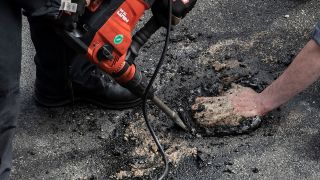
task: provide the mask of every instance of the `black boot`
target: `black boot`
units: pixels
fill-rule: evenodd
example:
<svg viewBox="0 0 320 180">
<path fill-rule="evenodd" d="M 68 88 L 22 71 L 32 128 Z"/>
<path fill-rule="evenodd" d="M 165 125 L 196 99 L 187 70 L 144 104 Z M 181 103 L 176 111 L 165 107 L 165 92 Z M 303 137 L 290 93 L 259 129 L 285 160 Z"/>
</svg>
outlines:
<svg viewBox="0 0 320 180">
<path fill-rule="evenodd" d="M 66 45 L 61 37 L 55 33 L 50 24 L 40 19 L 29 19 L 32 40 L 36 49 L 36 54 L 35 58 L 36 68 L 35 95 L 35 100 L 41 105 L 48 107 L 54 107 L 66 105 L 75 101 L 86 101 L 111 109 L 122 109 L 137 106 L 142 101 L 138 98 L 129 91 L 115 82 L 105 73 L 100 70 L 97 66 L 93 64 L 84 56 L 75 56 L 76 53 Z"/>
</svg>

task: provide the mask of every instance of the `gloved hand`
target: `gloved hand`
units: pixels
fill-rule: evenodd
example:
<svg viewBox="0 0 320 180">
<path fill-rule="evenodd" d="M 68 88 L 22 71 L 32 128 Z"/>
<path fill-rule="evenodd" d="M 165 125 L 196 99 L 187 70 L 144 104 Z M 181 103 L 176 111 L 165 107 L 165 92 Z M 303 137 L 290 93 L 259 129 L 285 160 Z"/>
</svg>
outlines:
<svg viewBox="0 0 320 180">
<path fill-rule="evenodd" d="M 15 0 L 13 1 L 24 9 L 26 15 L 32 18 L 33 17 L 40 17 L 45 18 L 52 21 L 63 28 L 70 31 L 74 29 L 79 18 L 81 16 L 84 14 L 86 6 L 90 4 L 90 0 L 31 0 L 28 1 L 24 0 Z"/>
<path fill-rule="evenodd" d="M 180 19 L 184 18 L 187 14 L 188 13 L 192 10 L 195 5 L 197 1 L 198 0 L 172 0 L 173 2 L 172 10 L 173 20 L 172 24 L 175 25 L 179 23 L 180 21 Z M 152 10 L 153 14 L 156 18 L 159 24 L 165 27 L 168 23 L 168 13 L 169 9 L 168 0 L 156 0 L 152 6 Z"/>
</svg>

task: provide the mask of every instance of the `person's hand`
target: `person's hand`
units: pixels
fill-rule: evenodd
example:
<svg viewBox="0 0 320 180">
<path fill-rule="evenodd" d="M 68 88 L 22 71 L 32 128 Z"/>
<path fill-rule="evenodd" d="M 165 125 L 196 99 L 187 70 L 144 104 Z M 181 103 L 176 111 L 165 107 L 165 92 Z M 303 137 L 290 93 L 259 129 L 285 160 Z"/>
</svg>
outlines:
<svg viewBox="0 0 320 180">
<path fill-rule="evenodd" d="M 91 0 L 86 0 L 86 6 L 89 6 L 91 2 Z"/>
<path fill-rule="evenodd" d="M 172 9 L 172 25 L 177 25 L 180 21 L 180 19 L 184 18 L 194 7 L 197 1 L 198 0 L 173 0 Z M 168 13 L 169 9 L 168 0 L 156 0 L 152 6 L 152 8 L 151 6 L 152 12 L 158 22 L 161 26 L 166 27 L 168 23 Z"/>
<path fill-rule="evenodd" d="M 236 94 L 229 97 L 230 99 L 235 113 L 242 116 L 247 117 L 261 116 L 268 112 L 264 104 L 264 102 L 263 98 L 260 94 L 249 88 L 245 88 L 245 89 Z"/>
</svg>

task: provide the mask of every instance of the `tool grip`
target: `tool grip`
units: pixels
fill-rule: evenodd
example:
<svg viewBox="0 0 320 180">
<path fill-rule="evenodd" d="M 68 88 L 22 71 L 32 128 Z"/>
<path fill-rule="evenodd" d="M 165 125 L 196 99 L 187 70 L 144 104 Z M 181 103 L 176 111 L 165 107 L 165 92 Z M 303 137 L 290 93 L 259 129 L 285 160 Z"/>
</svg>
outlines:
<svg viewBox="0 0 320 180">
<path fill-rule="evenodd" d="M 157 30 L 161 27 L 156 20 L 155 17 L 151 17 L 149 21 L 138 31 L 136 33 L 133 37 L 133 38 L 134 43 L 137 43 L 136 47 L 140 47 L 141 48 L 149 39 Z"/>
<path fill-rule="evenodd" d="M 139 97 L 142 97 L 144 94 L 149 82 L 146 76 L 138 69 L 136 69 L 135 73 L 132 79 L 124 84 L 122 84 L 123 86 L 129 90 L 134 94 Z M 152 97 L 155 91 L 153 88 L 148 92 L 148 95 L 147 95 L 149 98 Z M 135 65 L 130 65 L 133 66 Z"/>
<path fill-rule="evenodd" d="M 139 51 L 141 48 L 149 39 L 161 26 L 156 20 L 155 17 L 151 17 L 147 23 L 138 31 L 135 34 L 132 39 L 132 42 L 130 48 L 128 52 L 127 61 L 131 64 L 132 64 L 134 60 L 138 55 Z"/>
<path fill-rule="evenodd" d="M 80 36 L 78 32 L 76 30 L 72 31 L 68 31 L 60 29 L 61 28 L 57 28 L 55 29 L 58 34 L 64 38 L 65 43 L 78 53 L 85 54 L 87 53 L 88 49 L 88 45 L 83 42 L 79 37 Z"/>
</svg>

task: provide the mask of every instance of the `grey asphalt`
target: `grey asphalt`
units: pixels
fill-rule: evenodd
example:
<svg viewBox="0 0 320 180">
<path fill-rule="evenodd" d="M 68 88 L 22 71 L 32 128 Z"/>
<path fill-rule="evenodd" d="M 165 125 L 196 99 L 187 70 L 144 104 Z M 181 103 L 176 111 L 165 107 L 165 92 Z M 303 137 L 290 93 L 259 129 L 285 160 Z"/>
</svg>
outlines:
<svg viewBox="0 0 320 180">
<path fill-rule="evenodd" d="M 19 125 L 14 145 L 14 167 L 11 179 L 88 179 L 92 178 L 107 179 L 124 165 L 120 162 L 127 157 L 114 159 L 107 150 L 109 146 L 109 139 L 120 133 L 116 129 L 121 126 L 120 119 L 131 119 L 131 111 L 109 111 L 92 105 L 82 104 L 60 108 L 49 109 L 36 106 L 32 98 L 35 73 L 33 58 L 35 52 L 30 39 L 27 24 L 24 20 L 23 37 L 23 49 L 21 87 L 21 112 L 19 118 Z M 319 119 L 320 111 L 319 85 L 314 85 L 269 116 L 261 128 L 249 135 L 222 138 L 208 137 L 191 140 L 189 146 L 194 146 L 211 155 L 210 163 L 206 167 L 199 168 L 195 158 L 187 157 L 176 167 L 171 169 L 170 178 L 175 179 L 319 179 L 320 175 L 319 153 L 320 147 Z M 179 57 L 198 53 L 200 58 L 195 58 L 195 64 L 210 64 L 206 61 L 201 61 L 202 55 L 208 52 L 218 56 L 212 58 L 219 59 L 218 52 L 213 52 L 216 47 L 224 47 L 223 53 L 231 51 L 228 47 L 238 47 L 236 54 L 245 54 L 248 58 L 267 63 L 271 68 L 276 69 L 268 78 L 263 80 L 268 83 L 286 67 L 278 65 L 277 61 L 287 58 L 288 54 L 296 54 L 308 39 L 313 27 L 320 18 L 320 2 L 316 0 L 278 0 L 270 1 L 258 0 L 200 0 L 195 9 L 183 22 L 184 24 L 176 28 L 175 36 L 189 34 L 196 34 L 199 38 L 195 41 L 183 40 L 182 44 L 176 43 L 172 45 L 171 54 Z M 150 64 L 150 57 L 155 59 L 158 52 L 159 36 L 153 38 L 156 42 L 150 44 L 152 50 L 140 56 L 142 63 Z M 156 87 L 163 88 L 161 96 L 169 99 L 178 93 L 166 94 L 166 80 L 159 80 Z M 179 76 L 174 70 L 164 77 L 170 78 Z M 256 67 L 262 74 L 267 71 L 267 66 Z M 165 66 L 171 68 L 178 68 L 177 62 Z"/>
</svg>

